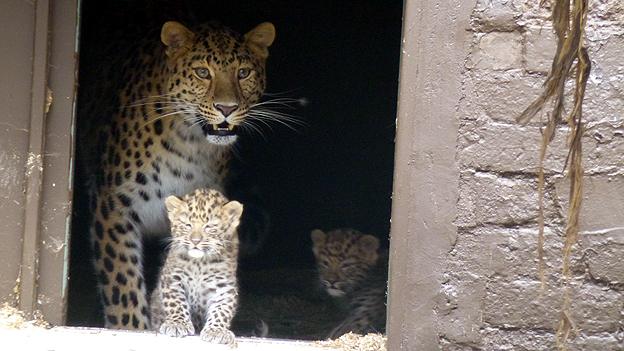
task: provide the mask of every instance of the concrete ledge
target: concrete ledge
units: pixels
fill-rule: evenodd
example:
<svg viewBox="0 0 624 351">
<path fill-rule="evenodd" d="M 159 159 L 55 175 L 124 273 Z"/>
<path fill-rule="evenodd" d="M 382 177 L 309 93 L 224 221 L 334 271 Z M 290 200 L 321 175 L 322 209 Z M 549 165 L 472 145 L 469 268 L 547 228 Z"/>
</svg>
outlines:
<svg viewBox="0 0 624 351">
<path fill-rule="evenodd" d="M 202 341 L 197 335 L 183 338 L 175 338 L 157 334 L 153 332 L 139 332 L 121 331 L 91 328 L 80 328 L 58 327 L 48 329 L 31 327 L 20 329 L 0 329 L 0 340 L 2 340 L 2 350 L 8 347 L 25 350 L 43 350 L 47 351 L 68 350 L 92 351 L 97 350 L 114 350 L 118 351 L 127 350 L 137 351 L 205 350 L 215 351 L 222 350 L 259 351 L 317 351 L 322 350 L 329 351 L 338 349 L 320 345 L 310 342 L 274 339 L 250 338 L 237 338 L 238 348 L 233 348 L 223 345 L 213 344 Z"/>
</svg>

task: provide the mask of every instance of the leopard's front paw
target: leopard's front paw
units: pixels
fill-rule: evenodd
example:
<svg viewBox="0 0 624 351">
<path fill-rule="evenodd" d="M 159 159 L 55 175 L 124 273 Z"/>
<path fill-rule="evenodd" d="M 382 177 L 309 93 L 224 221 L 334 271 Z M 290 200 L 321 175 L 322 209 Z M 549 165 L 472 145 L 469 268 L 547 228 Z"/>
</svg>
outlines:
<svg viewBox="0 0 624 351">
<path fill-rule="evenodd" d="M 190 323 L 171 321 L 164 321 L 159 329 L 159 333 L 174 337 L 182 337 L 195 334 L 194 326 Z"/>
<path fill-rule="evenodd" d="M 202 340 L 209 342 L 222 344 L 233 345 L 235 344 L 235 336 L 233 332 L 227 329 L 223 328 L 217 328 L 205 327 L 201 332 L 200 336 Z"/>
</svg>

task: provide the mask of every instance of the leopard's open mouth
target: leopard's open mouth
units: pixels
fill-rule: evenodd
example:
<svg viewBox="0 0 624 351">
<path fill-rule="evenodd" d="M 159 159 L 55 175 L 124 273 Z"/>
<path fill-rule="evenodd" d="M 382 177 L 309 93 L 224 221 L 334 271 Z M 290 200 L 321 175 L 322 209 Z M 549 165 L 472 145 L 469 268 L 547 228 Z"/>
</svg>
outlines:
<svg viewBox="0 0 624 351">
<path fill-rule="evenodd" d="M 236 134 L 234 130 L 235 130 L 235 126 L 225 121 L 220 124 L 211 124 L 203 126 L 204 131 L 207 135 L 220 136 L 231 136 Z"/>
</svg>

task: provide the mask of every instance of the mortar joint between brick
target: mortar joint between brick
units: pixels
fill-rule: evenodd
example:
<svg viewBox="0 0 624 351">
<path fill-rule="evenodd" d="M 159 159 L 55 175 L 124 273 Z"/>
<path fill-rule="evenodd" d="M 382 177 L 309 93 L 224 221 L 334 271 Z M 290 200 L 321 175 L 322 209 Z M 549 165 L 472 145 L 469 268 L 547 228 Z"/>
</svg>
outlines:
<svg viewBox="0 0 624 351">
<path fill-rule="evenodd" d="M 585 272 L 586 280 L 597 286 L 599 286 L 610 290 L 614 290 L 618 292 L 624 292 L 624 282 L 612 282 L 606 279 L 599 278 L 595 276 L 592 272 L 587 256 L 589 252 L 595 252 L 597 251 L 590 247 L 582 250 L 582 254 L 579 260 L 585 267 Z"/>
</svg>

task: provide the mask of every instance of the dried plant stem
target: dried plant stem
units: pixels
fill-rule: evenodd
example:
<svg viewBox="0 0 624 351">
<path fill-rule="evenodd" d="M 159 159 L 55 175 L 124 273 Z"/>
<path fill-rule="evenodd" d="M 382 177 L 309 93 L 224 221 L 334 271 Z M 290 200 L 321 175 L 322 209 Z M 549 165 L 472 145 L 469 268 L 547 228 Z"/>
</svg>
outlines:
<svg viewBox="0 0 624 351">
<path fill-rule="evenodd" d="M 555 130 L 555 126 L 554 123 L 548 123 L 543 132 L 542 137 L 542 142 L 540 152 L 538 174 L 538 229 L 538 263 L 539 267 L 538 271 L 542 292 L 546 286 L 546 282 L 544 264 L 544 231 L 545 227 L 544 206 L 545 179 L 544 168 L 544 162 L 547 149 L 550 140 L 551 140 Z M 552 119 L 548 122 L 552 122 Z"/>
<path fill-rule="evenodd" d="M 582 122 L 582 104 L 591 67 L 589 57 L 584 42 L 584 31 L 587 19 L 587 0 L 568 0 L 553 0 L 553 24 L 557 37 L 557 48 L 550 72 L 545 83 L 544 91 L 518 118 L 518 122 L 527 123 L 549 102 L 553 102 L 553 109 L 543 132 L 538 171 L 539 215 L 539 232 L 538 245 L 539 277 L 543 289 L 546 284 L 544 269 L 544 190 L 545 186 L 544 173 L 544 162 L 547 149 L 555 134 L 556 127 L 562 120 L 564 102 L 565 82 L 573 73 L 573 65 L 576 61 L 575 79 L 574 106 L 567 118 L 569 129 L 568 142 L 569 152 L 565 163 L 570 181 L 569 205 L 566 222 L 562 272 L 563 278 L 563 300 L 561 316 L 557 333 L 557 347 L 561 350 L 567 350 L 566 343 L 572 331 L 577 331 L 570 313 L 571 299 L 569 290 L 570 270 L 570 257 L 572 249 L 578 238 L 579 220 L 582 198 L 583 169 L 582 164 L 582 137 L 584 130 Z"/>
</svg>

